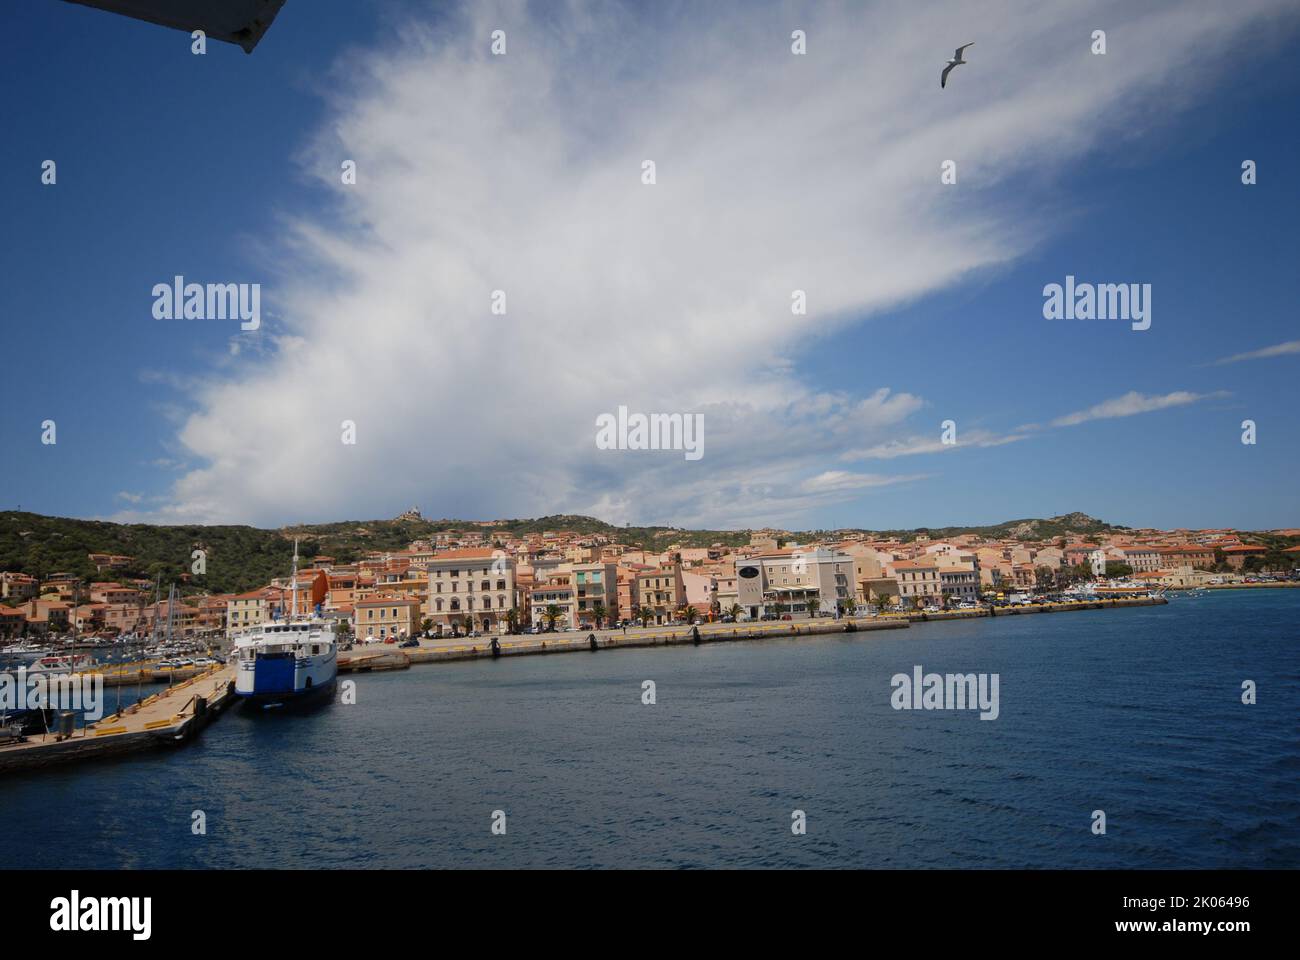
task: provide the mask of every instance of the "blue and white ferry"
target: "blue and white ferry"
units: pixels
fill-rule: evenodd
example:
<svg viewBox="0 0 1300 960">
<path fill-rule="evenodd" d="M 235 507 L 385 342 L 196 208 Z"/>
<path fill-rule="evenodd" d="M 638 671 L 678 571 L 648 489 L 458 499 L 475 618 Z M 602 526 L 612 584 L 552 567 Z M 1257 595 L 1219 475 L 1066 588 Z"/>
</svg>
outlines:
<svg viewBox="0 0 1300 960">
<path fill-rule="evenodd" d="M 234 655 L 237 663 L 235 693 L 249 703 L 269 708 L 322 696 L 333 690 L 337 673 L 337 645 L 334 633 L 334 623 L 319 617 L 294 616 L 297 609 L 297 545 L 295 541 L 291 603 L 288 617 L 244 628 L 236 634 Z"/>
</svg>

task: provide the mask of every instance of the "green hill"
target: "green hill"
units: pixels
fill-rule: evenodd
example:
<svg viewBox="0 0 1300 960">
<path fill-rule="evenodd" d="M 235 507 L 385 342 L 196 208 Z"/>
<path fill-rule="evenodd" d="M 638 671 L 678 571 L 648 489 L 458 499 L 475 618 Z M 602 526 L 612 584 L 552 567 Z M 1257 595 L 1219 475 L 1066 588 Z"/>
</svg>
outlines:
<svg viewBox="0 0 1300 960">
<path fill-rule="evenodd" d="M 25 572 L 43 579 L 57 572 L 72 572 L 88 580 L 142 578 L 175 583 L 190 571 L 192 550 L 202 547 L 207 553 L 207 575 L 192 577 L 186 592 L 240 592 L 258 587 L 290 570 L 293 536 L 298 536 L 303 560 L 325 553 L 343 563 L 355 561 L 370 551 L 403 550 L 413 539 L 427 539 L 445 531 L 479 532 L 487 542 L 556 530 L 603 536 L 656 552 L 671 546 L 743 545 L 749 542 L 751 530 L 686 530 L 670 527 L 618 527 L 587 516 L 563 515 L 490 522 L 417 519 L 349 521 L 266 530 L 248 526 L 229 526 L 124 524 L 44 516 L 30 513 L 4 512 L 0 514 L 0 570 Z M 911 540 L 923 532 L 936 539 L 969 533 L 998 538 L 1041 539 L 1088 535 L 1122 529 L 1079 513 L 1045 519 L 1016 520 L 985 527 L 950 527 L 870 532 Z M 87 555 L 91 553 L 119 554 L 136 558 L 130 568 L 97 574 Z M 782 540 L 806 541 L 825 531 L 792 531 L 780 533 Z M 867 531 L 837 530 L 837 535 Z"/>
</svg>

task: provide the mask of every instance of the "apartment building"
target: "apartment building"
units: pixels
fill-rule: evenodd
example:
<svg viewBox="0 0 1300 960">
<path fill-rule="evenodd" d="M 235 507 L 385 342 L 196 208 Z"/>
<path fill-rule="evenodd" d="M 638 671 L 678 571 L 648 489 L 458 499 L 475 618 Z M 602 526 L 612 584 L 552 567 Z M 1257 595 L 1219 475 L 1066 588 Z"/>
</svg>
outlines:
<svg viewBox="0 0 1300 960">
<path fill-rule="evenodd" d="M 833 613 L 839 608 L 849 608 L 855 604 L 855 556 L 828 548 L 809 548 L 756 555 L 736 560 L 737 602 L 747 619 L 755 619 L 774 614 L 809 615 L 809 601 L 816 597 L 818 612 Z"/>
<path fill-rule="evenodd" d="M 899 598 L 904 607 L 916 607 L 942 603 L 942 584 L 939 565 L 931 560 L 903 560 L 894 562 L 891 566 L 899 586 Z"/>
<path fill-rule="evenodd" d="M 115 582 L 97 582 L 90 584 L 88 593 L 91 601 L 108 604 L 134 604 L 139 602 L 141 598 L 140 592 L 132 587 L 127 587 Z"/>
<path fill-rule="evenodd" d="M 980 587 L 979 575 L 973 563 L 959 563 L 952 565 L 939 566 L 940 589 L 943 598 L 952 602 L 978 602 Z"/>
<path fill-rule="evenodd" d="M 392 596 L 362 599 L 353 604 L 352 624 L 354 636 L 361 640 L 371 639 L 386 640 L 393 638 L 401 639 L 413 636 L 420 632 L 422 616 L 421 602 L 415 599 Z"/>
<path fill-rule="evenodd" d="M 576 625 L 582 627 L 606 626 L 617 617 L 618 605 L 618 586 L 617 563 L 611 562 L 574 563 L 569 577 L 574 596 Z M 598 610 L 600 611 L 601 623 L 596 623 Z"/>
<path fill-rule="evenodd" d="M 531 590 L 530 605 L 531 624 L 534 630 L 545 630 L 553 626 L 549 615 L 554 611 L 555 617 L 553 625 L 557 631 L 566 630 L 575 623 L 574 610 L 574 587 L 569 583 L 557 581 L 543 584 L 534 585 Z"/>
<path fill-rule="evenodd" d="M 675 618 L 676 612 L 686 601 L 686 594 L 680 566 L 676 564 L 670 564 L 664 567 L 648 569 L 638 572 L 635 578 L 634 603 L 638 619 L 642 609 L 648 609 L 652 615 L 653 622 L 657 624 L 669 623 Z"/>
<path fill-rule="evenodd" d="M 0 599 L 12 606 L 36 598 L 39 590 L 39 584 L 35 577 L 20 573 L 7 572 L 0 574 Z"/>
<path fill-rule="evenodd" d="M 272 602 L 278 603 L 280 592 L 277 588 L 267 587 L 229 597 L 226 602 L 226 630 L 227 638 L 233 638 L 234 633 L 241 628 L 266 622 L 271 619 Z"/>
<path fill-rule="evenodd" d="M 1153 572 L 1161 567 L 1163 558 L 1159 548 L 1136 545 L 1123 545 L 1118 548 L 1123 557 L 1123 562 L 1130 566 L 1134 573 L 1144 573 Z"/>
<path fill-rule="evenodd" d="M 437 632 L 450 631 L 453 624 L 463 630 L 478 629 L 487 632 L 505 630 L 508 612 L 516 607 L 516 564 L 514 558 L 504 551 L 487 548 L 467 548 L 450 550 L 437 554 L 426 564 L 428 589 L 425 613 L 433 622 Z"/>
</svg>

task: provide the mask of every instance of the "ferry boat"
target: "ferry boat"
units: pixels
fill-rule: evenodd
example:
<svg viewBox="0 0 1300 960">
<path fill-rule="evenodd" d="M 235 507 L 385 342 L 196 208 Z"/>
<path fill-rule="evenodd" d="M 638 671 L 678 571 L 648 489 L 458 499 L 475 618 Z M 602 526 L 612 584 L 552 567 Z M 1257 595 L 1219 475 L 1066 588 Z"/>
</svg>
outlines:
<svg viewBox="0 0 1300 960">
<path fill-rule="evenodd" d="M 297 544 L 295 540 L 290 612 L 287 618 L 244 628 L 234 637 L 236 666 L 235 694 L 249 703 L 268 708 L 316 697 L 333 690 L 337 672 L 337 645 L 334 633 L 334 623 L 318 617 L 302 617 L 293 615 L 297 608 Z"/>
</svg>

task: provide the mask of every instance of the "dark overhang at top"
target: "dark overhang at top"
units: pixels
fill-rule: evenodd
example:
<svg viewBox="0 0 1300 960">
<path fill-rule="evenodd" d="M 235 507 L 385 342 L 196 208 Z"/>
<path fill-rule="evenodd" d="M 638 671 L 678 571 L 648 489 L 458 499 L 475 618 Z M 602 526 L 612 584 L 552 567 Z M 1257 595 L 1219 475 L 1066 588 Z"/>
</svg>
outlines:
<svg viewBox="0 0 1300 960">
<path fill-rule="evenodd" d="M 286 0 L 66 0 L 71 2 L 190 32 L 201 29 L 208 37 L 236 44 L 250 54 L 270 26 Z"/>
</svg>

